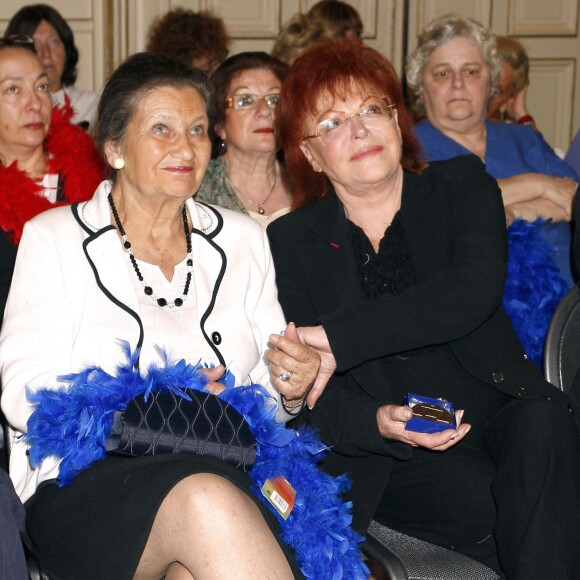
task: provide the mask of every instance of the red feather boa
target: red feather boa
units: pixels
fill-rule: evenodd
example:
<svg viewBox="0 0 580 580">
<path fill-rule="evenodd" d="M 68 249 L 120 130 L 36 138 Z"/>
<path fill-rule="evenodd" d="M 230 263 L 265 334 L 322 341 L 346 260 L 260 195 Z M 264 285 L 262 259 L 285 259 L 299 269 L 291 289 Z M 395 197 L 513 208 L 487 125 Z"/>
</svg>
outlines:
<svg viewBox="0 0 580 580">
<path fill-rule="evenodd" d="M 10 234 L 10 239 L 14 244 L 18 244 L 25 223 L 40 213 L 56 206 L 69 204 L 90 199 L 104 176 L 104 166 L 91 137 L 80 128 L 70 123 L 73 111 L 70 106 L 53 109 L 51 126 L 44 144 L 48 159 L 48 173 L 60 175 L 63 183 L 65 202 L 52 203 L 45 198 L 38 195 L 39 185 L 18 168 L 16 161 L 6 168 L 0 164 L 0 228 Z"/>
</svg>

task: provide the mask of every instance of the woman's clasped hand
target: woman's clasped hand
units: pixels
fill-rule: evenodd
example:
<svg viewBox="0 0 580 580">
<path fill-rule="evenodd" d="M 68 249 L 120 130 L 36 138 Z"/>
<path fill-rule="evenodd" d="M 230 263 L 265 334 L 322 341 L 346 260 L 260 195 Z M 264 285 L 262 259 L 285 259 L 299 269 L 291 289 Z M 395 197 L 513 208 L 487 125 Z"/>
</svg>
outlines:
<svg viewBox="0 0 580 580">
<path fill-rule="evenodd" d="M 283 333 L 270 335 L 270 341 L 275 348 L 266 351 L 266 358 L 271 366 L 273 383 L 281 394 L 284 400 L 288 401 L 287 408 L 298 403 L 302 403 L 313 384 L 313 377 L 317 377 L 320 367 L 320 356 L 315 350 L 301 343 L 296 327 L 293 323 L 289 323 Z"/>
</svg>

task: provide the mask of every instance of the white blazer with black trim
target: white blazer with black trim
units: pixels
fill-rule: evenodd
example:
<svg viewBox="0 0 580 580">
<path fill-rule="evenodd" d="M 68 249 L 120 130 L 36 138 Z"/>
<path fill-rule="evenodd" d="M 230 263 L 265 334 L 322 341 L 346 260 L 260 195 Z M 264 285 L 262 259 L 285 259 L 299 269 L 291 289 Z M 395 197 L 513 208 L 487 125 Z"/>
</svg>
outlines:
<svg viewBox="0 0 580 580">
<path fill-rule="evenodd" d="M 3 390 L 2 408 L 15 434 L 9 470 L 23 502 L 33 494 L 38 484 L 57 475 L 59 462 L 47 458 L 36 471 L 30 467 L 26 453 L 27 445 L 17 436 L 26 430 L 26 424 L 32 410 L 26 399 L 26 388 L 57 387 L 62 385 L 56 377 L 78 371 L 88 365 L 97 365 L 110 372 L 124 359 L 118 339 L 127 340 L 133 350 L 142 345 L 144 333 L 136 292 L 121 244 L 111 220 L 107 198 L 112 183 L 104 181 L 91 200 L 71 207 L 59 207 L 43 213 L 26 224 L 20 245 L 0 339 L 0 361 Z M 229 210 L 197 203 L 192 199 L 185 202 L 193 223 L 192 245 L 194 265 L 188 300 L 196 299 L 197 323 L 208 349 L 199 356 L 206 362 L 226 364 L 236 377 L 236 384 L 261 383 L 278 399 L 269 380 L 269 372 L 263 358 L 269 335 L 284 330 L 285 322 L 278 300 L 270 249 L 263 229 L 249 217 Z M 278 420 L 290 419 L 279 407 Z M 141 369 L 154 361 L 141 360 Z"/>
</svg>

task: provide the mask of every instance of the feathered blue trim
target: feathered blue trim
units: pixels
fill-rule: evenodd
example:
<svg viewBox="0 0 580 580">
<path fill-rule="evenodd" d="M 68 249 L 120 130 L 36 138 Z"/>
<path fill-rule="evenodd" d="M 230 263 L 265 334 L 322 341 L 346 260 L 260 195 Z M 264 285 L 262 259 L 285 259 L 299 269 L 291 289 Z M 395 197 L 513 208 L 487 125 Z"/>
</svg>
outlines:
<svg viewBox="0 0 580 580">
<path fill-rule="evenodd" d="M 249 474 L 254 484 L 252 491 L 275 515 L 281 524 L 283 540 L 292 548 L 304 575 L 308 578 L 336 580 L 368 578 L 369 572 L 362 559 L 359 547 L 364 538 L 351 529 L 351 504 L 341 502 L 340 497 L 351 486 L 347 477 L 332 478 L 316 466 L 327 452 L 327 448 L 310 428 L 289 429 L 275 421 L 276 407 L 267 391 L 259 385 L 234 388 L 231 373 L 225 380 L 226 388 L 220 396 L 243 414 L 252 428 L 257 441 L 257 457 Z M 95 461 L 105 457 L 105 442 L 111 430 L 114 412 L 125 408 L 133 397 L 167 389 L 187 398 L 182 389 L 203 390 L 208 380 L 200 371 L 204 366 L 171 361 L 162 353 L 163 366 L 150 366 L 144 376 L 133 368 L 137 353 L 131 353 L 128 344 L 123 343 L 128 362 L 119 366 L 112 375 L 95 366 L 61 378 L 70 385 L 56 390 L 45 388 L 27 393 L 35 408 L 28 422 L 28 431 L 25 437 L 30 446 L 30 461 L 34 468 L 49 456 L 61 459 L 58 485 L 66 485 L 79 473 Z M 296 503 L 287 520 L 283 519 L 263 497 L 260 490 L 265 480 L 283 475 L 296 491 Z"/>
<path fill-rule="evenodd" d="M 541 237 L 540 226 L 548 222 L 541 219 L 531 222 L 518 219 L 508 228 L 508 272 L 503 299 L 504 306 L 511 320 L 529 358 L 542 365 L 544 341 L 551 318 L 556 308 L 568 289 L 553 259 L 553 248 Z"/>
</svg>

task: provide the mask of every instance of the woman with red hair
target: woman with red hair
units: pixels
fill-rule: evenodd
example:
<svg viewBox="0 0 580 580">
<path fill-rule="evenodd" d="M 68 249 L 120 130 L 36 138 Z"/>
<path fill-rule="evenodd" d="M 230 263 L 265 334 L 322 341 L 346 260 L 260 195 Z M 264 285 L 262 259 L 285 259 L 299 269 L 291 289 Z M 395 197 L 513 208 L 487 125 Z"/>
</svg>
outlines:
<svg viewBox="0 0 580 580">
<path fill-rule="evenodd" d="M 501 304 L 507 255 L 504 211 L 499 187 L 476 156 L 465 156 L 424 166 L 403 101 L 401 85 L 392 66 L 380 53 L 355 39 L 317 44 L 296 60 L 281 90 L 277 120 L 289 172 L 297 187 L 296 210 L 268 226 L 281 303 L 287 319 L 297 323 L 301 340 L 320 351 L 324 363 L 299 419 L 316 426 L 332 450 L 325 465 L 332 474 L 351 473 L 354 526 L 364 532 L 371 518 L 400 531 L 465 553 L 511 578 L 572 578 L 580 564 L 580 551 L 576 533 L 580 524 L 580 444 L 567 396 L 545 381 L 535 365 L 527 360 Z M 408 392 L 453 402 L 458 410 L 435 430 L 419 431 L 410 421 L 416 411 L 401 403 Z"/>
</svg>

